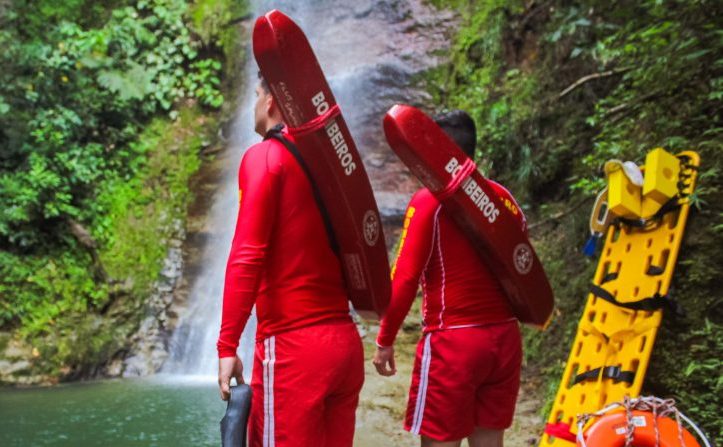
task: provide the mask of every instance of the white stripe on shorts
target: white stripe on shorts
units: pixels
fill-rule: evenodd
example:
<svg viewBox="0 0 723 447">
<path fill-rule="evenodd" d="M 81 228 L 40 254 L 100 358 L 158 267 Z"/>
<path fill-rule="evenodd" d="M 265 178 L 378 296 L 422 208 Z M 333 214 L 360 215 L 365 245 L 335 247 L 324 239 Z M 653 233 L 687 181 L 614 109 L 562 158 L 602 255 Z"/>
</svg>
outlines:
<svg viewBox="0 0 723 447">
<path fill-rule="evenodd" d="M 428 333 L 425 337 L 422 359 L 421 366 L 420 382 L 417 394 L 417 398 L 411 431 L 414 434 L 419 435 L 421 427 L 425 406 L 426 394 L 428 382 L 429 369 L 431 361 L 431 333 Z"/>
<path fill-rule="evenodd" d="M 264 420 L 263 447 L 275 447 L 274 396 L 273 392 L 274 386 L 275 345 L 275 337 L 273 336 L 264 340 L 264 345 L 265 357 L 263 361 L 264 404 Z"/>
</svg>

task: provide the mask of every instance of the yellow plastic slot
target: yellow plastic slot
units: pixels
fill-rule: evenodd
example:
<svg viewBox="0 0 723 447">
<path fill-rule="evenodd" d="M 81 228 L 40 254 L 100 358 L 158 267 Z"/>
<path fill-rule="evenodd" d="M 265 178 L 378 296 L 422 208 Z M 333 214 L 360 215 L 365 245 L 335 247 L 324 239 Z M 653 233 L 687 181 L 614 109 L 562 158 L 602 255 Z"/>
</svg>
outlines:
<svg viewBox="0 0 723 447">
<path fill-rule="evenodd" d="M 573 435 L 577 432 L 576 419 L 577 414 L 594 412 L 613 402 L 622 400 L 626 396 L 635 397 L 639 396 L 663 311 L 638 311 L 624 308 L 589 294 L 554 403 L 547 422 L 551 424 L 561 423 L 568 424 Z M 645 228 L 637 228 L 621 225 L 609 227 L 593 283 L 612 293 L 620 303 L 638 301 L 658 293 L 663 296 L 668 293 L 690 206 L 688 196 L 694 191 L 699 157 L 696 152 L 682 152 L 677 159 L 686 159 L 686 164 L 681 172 L 686 179 L 679 208 L 665 214 L 659 224 Z M 632 383 L 602 377 L 573 384 L 576 375 L 599 368 L 617 365 L 621 370 L 635 372 Z M 539 446 L 572 447 L 574 443 L 544 434 Z M 609 184 L 608 198 L 613 190 Z"/>
</svg>

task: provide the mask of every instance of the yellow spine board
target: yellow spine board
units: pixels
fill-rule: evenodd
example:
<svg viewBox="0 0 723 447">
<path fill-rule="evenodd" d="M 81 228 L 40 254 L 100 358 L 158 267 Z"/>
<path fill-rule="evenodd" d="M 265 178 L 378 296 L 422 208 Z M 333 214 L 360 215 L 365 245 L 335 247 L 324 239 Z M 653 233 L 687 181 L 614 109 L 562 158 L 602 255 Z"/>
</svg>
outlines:
<svg viewBox="0 0 723 447">
<path fill-rule="evenodd" d="M 640 392 L 657 331 L 662 317 L 662 310 L 650 311 L 637 311 L 618 306 L 588 293 L 587 301 L 548 421 L 549 424 L 566 423 L 574 435 L 577 431 L 576 420 L 577 414 L 592 413 L 611 403 L 622 400 L 624 396 L 637 397 Z M 619 302 L 634 302 L 656 294 L 667 295 L 690 207 L 688 196 L 694 191 L 697 172 L 699 157 L 697 153 L 686 151 L 677 156 L 687 160 L 687 168 L 680 169 L 685 179 L 679 208 L 664 215 L 660 224 L 650 228 L 635 228 L 623 225 L 609 227 L 594 279 L 594 284 L 603 287 L 614 295 Z M 602 377 L 573 384 L 576 375 L 601 367 L 616 366 L 622 370 L 635 372 L 632 383 Z M 574 443 L 544 434 L 539 446 L 544 447 L 554 446 L 569 447 Z M 648 274 L 653 266 L 663 270 L 654 275 Z M 618 277 L 603 283 L 603 279 L 616 272 Z"/>
</svg>

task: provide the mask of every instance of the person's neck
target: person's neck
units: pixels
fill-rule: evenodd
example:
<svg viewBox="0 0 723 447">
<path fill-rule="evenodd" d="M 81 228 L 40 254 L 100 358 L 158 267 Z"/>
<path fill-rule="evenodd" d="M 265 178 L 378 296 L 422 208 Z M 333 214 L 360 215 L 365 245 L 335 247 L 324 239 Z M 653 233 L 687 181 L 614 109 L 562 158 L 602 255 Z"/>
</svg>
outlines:
<svg viewBox="0 0 723 447">
<path fill-rule="evenodd" d="M 283 122 L 279 119 L 270 119 L 267 123 L 265 133 L 267 133 L 273 128 L 279 124 L 280 124 Z"/>
</svg>

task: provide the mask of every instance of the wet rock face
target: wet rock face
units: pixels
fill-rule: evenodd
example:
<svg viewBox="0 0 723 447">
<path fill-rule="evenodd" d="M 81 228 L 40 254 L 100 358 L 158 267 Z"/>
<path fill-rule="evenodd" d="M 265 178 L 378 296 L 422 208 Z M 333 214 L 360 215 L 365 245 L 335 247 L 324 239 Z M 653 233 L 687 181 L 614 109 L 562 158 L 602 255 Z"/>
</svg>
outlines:
<svg viewBox="0 0 723 447">
<path fill-rule="evenodd" d="M 169 243 L 168 253 L 164 261 L 164 265 L 154 289 L 146 304 L 146 315 L 142 321 L 139 329 L 130 340 L 130 349 L 125 353 L 105 367 L 102 375 L 112 377 L 132 377 L 149 375 L 158 371 L 168 357 L 168 343 L 171 333 L 171 326 L 174 315 L 171 306 L 174 301 L 174 296 L 182 279 L 184 261 L 182 247 L 185 235 L 181 222 L 175 222 L 174 227 L 176 235 Z"/>
<path fill-rule="evenodd" d="M 0 384 L 8 383 L 13 384 L 22 384 L 24 379 L 27 378 L 31 365 L 28 359 L 32 358 L 32 347 L 12 338 L 12 333 L 0 332 Z"/>
</svg>

